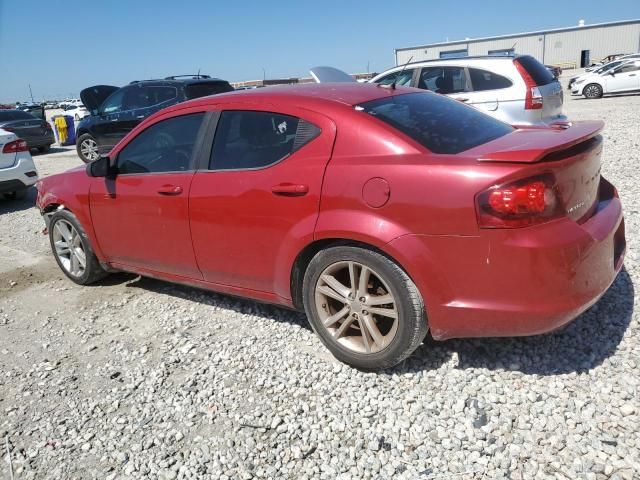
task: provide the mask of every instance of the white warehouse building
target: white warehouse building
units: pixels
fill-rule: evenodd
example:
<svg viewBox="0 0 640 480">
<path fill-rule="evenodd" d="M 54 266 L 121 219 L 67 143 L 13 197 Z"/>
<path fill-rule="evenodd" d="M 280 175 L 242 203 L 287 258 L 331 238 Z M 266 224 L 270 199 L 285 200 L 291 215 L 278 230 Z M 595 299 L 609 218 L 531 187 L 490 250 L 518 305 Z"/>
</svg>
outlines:
<svg viewBox="0 0 640 480">
<path fill-rule="evenodd" d="M 458 40 L 412 47 L 400 48 L 395 50 L 396 65 L 418 61 L 466 56 L 487 55 L 525 54 L 530 55 L 547 65 L 557 65 L 566 68 L 574 68 L 587 66 L 594 62 L 614 54 L 636 53 L 640 51 L 640 20 L 630 20 L 587 25 L 581 20 L 577 26 L 523 33 L 481 38 Z"/>
</svg>

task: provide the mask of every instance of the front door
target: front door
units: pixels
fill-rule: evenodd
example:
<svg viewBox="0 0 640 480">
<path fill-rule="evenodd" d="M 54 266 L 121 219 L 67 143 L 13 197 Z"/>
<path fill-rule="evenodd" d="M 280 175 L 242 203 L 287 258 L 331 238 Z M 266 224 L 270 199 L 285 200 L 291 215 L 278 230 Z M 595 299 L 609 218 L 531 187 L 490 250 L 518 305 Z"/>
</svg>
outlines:
<svg viewBox="0 0 640 480">
<path fill-rule="evenodd" d="M 217 126 L 208 169 L 197 172 L 192 183 L 190 198 L 191 226 L 196 257 L 205 280 L 215 283 L 274 293 L 274 272 L 282 267 L 283 253 L 296 239 L 312 234 L 318 214 L 322 181 L 325 168 L 331 156 L 335 134 L 335 125 L 326 117 L 300 109 L 279 107 L 279 113 L 266 112 L 262 106 L 252 110 L 246 105 L 238 105 L 243 110 L 226 110 L 221 113 Z"/>
<path fill-rule="evenodd" d="M 640 61 L 623 64 L 610 73 L 605 75 L 607 88 L 606 93 L 622 92 L 640 89 Z"/>
<path fill-rule="evenodd" d="M 194 173 L 194 151 L 204 113 L 194 113 L 161 120 L 145 129 L 119 151 L 115 159 L 118 171 L 114 179 L 93 178 L 90 193 L 90 204 L 92 220 L 98 243 L 109 262 L 126 269 L 131 267 L 196 279 L 202 278 L 194 256 L 189 225 L 189 195 Z"/>
</svg>

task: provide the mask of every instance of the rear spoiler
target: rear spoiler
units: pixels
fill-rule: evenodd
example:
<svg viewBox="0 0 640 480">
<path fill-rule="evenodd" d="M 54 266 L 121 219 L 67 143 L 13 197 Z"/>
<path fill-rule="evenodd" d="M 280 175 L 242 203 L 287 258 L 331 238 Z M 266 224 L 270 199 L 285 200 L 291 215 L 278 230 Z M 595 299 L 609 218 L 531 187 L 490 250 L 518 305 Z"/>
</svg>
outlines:
<svg viewBox="0 0 640 480">
<path fill-rule="evenodd" d="M 502 162 L 535 163 L 552 153 L 568 149 L 598 135 L 604 127 L 604 121 L 590 121 L 574 122 L 568 126 L 564 124 L 548 127 L 539 128 L 533 127 L 518 128 L 513 132 L 474 149 L 479 161 L 490 162 Z"/>
</svg>

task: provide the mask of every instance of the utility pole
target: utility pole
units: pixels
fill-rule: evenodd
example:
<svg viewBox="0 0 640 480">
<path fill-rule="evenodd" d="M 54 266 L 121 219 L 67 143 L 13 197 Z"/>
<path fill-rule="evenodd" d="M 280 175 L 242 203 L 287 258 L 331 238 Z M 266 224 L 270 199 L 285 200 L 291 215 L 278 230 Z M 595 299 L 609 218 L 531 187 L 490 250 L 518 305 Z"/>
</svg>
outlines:
<svg viewBox="0 0 640 480">
<path fill-rule="evenodd" d="M 35 103 L 34 100 L 31 87 L 30 84 L 28 84 L 30 93 L 31 101 L 33 103 Z"/>
</svg>

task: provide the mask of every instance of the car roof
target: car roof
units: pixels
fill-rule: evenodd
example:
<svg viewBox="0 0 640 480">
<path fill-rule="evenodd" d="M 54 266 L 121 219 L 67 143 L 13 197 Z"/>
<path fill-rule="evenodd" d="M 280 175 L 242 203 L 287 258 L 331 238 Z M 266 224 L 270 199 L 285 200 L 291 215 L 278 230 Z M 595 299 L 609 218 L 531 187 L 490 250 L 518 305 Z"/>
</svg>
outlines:
<svg viewBox="0 0 640 480">
<path fill-rule="evenodd" d="M 409 87 L 385 88 L 377 84 L 361 83 L 315 83 L 271 86 L 266 88 L 236 91 L 203 97 L 169 107 L 165 110 L 177 110 L 193 106 L 232 103 L 252 102 L 259 103 L 289 102 L 302 107 L 305 102 L 309 105 L 322 103 L 335 105 L 352 106 L 369 101 L 400 94 L 415 93 L 425 93 L 424 91 Z"/>
<path fill-rule="evenodd" d="M 228 83 L 227 81 L 219 78 L 214 78 L 210 77 L 204 78 L 180 78 L 168 77 L 164 79 L 158 79 L 136 80 L 130 82 L 129 85 L 134 84 L 146 84 L 150 83 L 163 84 L 165 85 L 170 84 L 189 84 L 210 83 L 221 82 Z"/>
<path fill-rule="evenodd" d="M 488 55 L 466 56 L 447 58 L 442 58 L 416 61 L 398 65 L 387 70 L 386 71 L 392 70 L 396 68 L 401 68 L 405 66 L 410 67 L 408 66 L 433 63 L 450 62 L 461 62 L 472 60 L 472 61 L 479 60 L 493 61 L 506 60 L 512 61 L 517 58 L 528 56 L 526 55 L 519 55 L 512 54 L 508 55 Z"/>
</svg>

